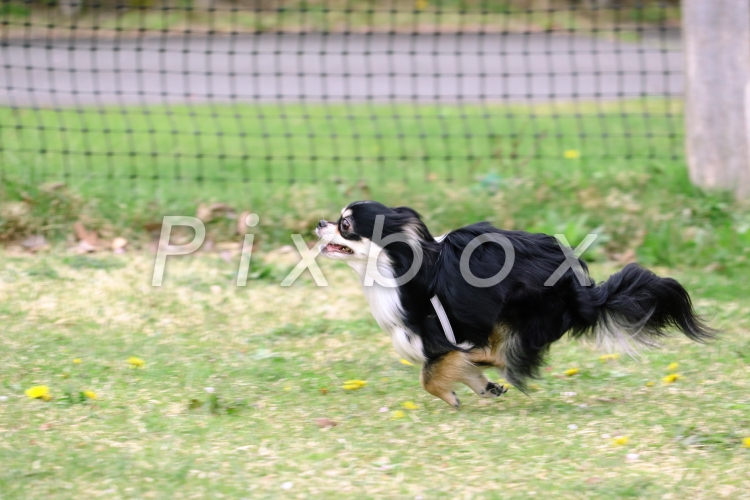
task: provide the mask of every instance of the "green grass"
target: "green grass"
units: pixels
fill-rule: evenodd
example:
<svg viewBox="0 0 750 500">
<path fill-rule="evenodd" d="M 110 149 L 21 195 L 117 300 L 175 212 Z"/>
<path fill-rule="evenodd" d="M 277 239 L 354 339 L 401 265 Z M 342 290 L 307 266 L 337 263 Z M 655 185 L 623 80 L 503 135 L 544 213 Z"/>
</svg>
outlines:
<svg viewBox="0 0 750 500">
<path fill-rule="evenodd" d="M 40 109 L 20 109 L 0 108 L 0 142 L 3 146 L 3 165 L 8 176 L 31 180 L 102 177 L 151 179 L 220 180 L 227 182 L 301 182 L 363 179 L 371 181 L 422 182 L 429 180 L 453 180 L 464 183 L 503 165 L 523 170 L 545 170 L 550 162 L 561 163 L 566 150 L 577 150 L 586 164 L 625 157 L 641 162 L 651 159 L 674 161 L 682 156 L 681 102 L 658 99 L 619 102 L 523 106 L 479 105 L 296 105 L 217 105 Z"/>
<path fill-rule="evenodd" d="M 341 207 L 355 199 L 376 199 L 391 205 L 409 205 L 421 211 L 434 234 L 485 219 L 502 228 L 565 234 L 574 245 L 591 232 L 600 235 L 588 258 L 598 262 L 637 260 L 648 265 L 698 268 L 728 275 L 746 272 L 750 266 L 750 205 L 725 193 L 706 193 L 691 185 L 681 150 L 681 103 L 673 101 L 648 99 L 615 103 L 522 106 L 430 106 L 298 105 L 161 107 L 52 110 L 0 110 L 3 182 L 0 186 L 0 242 L 19 243 L 27 236 L 41 233 L 54 242 L 71 239 L 73 222 L 80 221 L 105 240 L 120 236 L 144 245 L 164 215 L 194 215 L 199 204 L 225 202 L 235 211 L 208 223 L 208 239 L 214 242 L 242 240 L 236 232 L 236 215 L 248 210 L 260 215 L 256 242 L 266 249 L 290 243 L 289 233 L 310 234 L 320 218 L 333 219 Z M 578 151 L 580 158 L 565 158 L 565 151 Z M 49 185 L 62 180 L 68 187 Z M 47 128 L 41 135 L 36 126 Z"/>
<path fill-rule="evenodd" d="M 8 398 L 0 402 L 0 498 L 62 498 L 100 496 L 111 498 L 280 497 L 430 498 L 463 496 L 475 498 L 674 498 L 740 498 L 749 490 L 750 450 L 740 444 L 750 433 L 748 386 L 750 342 L 750 303 L 743 279 L 690 270 L 656 269 L 686 283 L 699 311 L 724 332 L 721 341 L 704 347 L 673 337 L 661 350 L 645 352 L 639 361 L 627 358 L 602 363 L 593 347 L 565 341 L 553 348 L 549 366 L 528 397 L 514 390 L 496 400 L 482 400 L 460 389 L 463 408 L 459 413 L 418 388 L 418 367 L 403 365 L 373 320 L 351 272 L 329 261 L 320 263 L 331 286 L 318 289 L 306 275 L 293 288 L 279 288 L 280 277 L 293 260 L 289 254 L 265 254 L 265 261 L 280 270 L 239 290 L 231 282 L 237 266 L 209 253 L 171 260 L 162 289 L 149 287 L 153 257 L 137 252 L 124 256 L 71 258 L 51 252 L 32 257 L 3 253 L 0 264 L 0 395 Z M 54 398 L 47 402 L 25 398 L 23 390 L 39 384 L 48 385 Z M 366 388 L 346 392 L 340 387 L 348 379 L 367 380 Z M 661 381 L 674 361 L 682 378 L 670 385 Z M 601 280 L 616 269 L 613 265 L 593 265 L 592 275 Z M 339 424 L 327 431 L 317 426 L 316 418 L 328 418 Z M 145 368 L 131 368 L 126 360 L 133 355 L 145 360 Z M 95 391 L 97 400 L 80 401 L 80 391 Z M 627 436 L 627 445 L 614 445 L 614 436 Z M 568 378 L 563 371 L 579 367 L 579 374 Z M 401 408 L 405 401 L 416 403 L 416 411 Z"/>
</svg>

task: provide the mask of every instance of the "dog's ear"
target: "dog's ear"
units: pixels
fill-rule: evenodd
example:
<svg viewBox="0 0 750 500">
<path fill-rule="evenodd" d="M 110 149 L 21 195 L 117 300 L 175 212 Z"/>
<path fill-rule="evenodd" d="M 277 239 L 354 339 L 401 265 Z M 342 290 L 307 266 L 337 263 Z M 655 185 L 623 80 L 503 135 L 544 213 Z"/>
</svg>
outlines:
<svg viewBox="0 0 750 500">
<path fill-rule="evenodd" d="M 396 207 L 392 208 L 393 211 L 403 216 L 409 217 L 410 216 L 415 218 L 421 222 L 421 216 L 418 212 L 413 209 L 408 207 L 403 206 L 401 207 Z"/>
</svg>

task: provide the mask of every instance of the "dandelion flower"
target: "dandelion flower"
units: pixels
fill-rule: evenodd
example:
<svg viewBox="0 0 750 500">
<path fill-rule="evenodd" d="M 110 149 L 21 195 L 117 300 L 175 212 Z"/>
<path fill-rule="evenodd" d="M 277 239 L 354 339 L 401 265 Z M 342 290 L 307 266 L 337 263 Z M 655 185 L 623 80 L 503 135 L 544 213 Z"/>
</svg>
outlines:
<svg viewBox="0 0 750 500">
<path fill-rule="evenodd" d="M 75 358 L 73 361 L 74 364 L 80 364 L 82 362 L 80 358 Z"/>
<path fill-rule="evenodd" d="M 750 448 L 750 437 L 746 437 L 742 439 L 743 447 L 748 448 Z"/>
<path fill-rule="evenodd" d="M 564 372 L 565 375 L 570 377 L 579 373 L 579 368 L 570 368 Z"/>
<path fill-rule="evenodd" d="M 394 419 L 399 419 L 405 417 L 406 413 L 400 410 L 395 410 L 397 411 L 394 411 L 391 418 Z"/>
<path fill-rule="evenodd" d="M 615 436 L 613 440 L 613 445 L 618 446 L 622 446 L 627 444 L 629 440 L 630 439 L 626 436 Z"/>
<path fill-rule="evenodd" d="M 402 407 L 408 410 L 417 410 L 418 408 L 418 406 L 414 403 L 411 401 L 407 401 L 403 403 L 402 402 Z"/>
<path fill-rule="evenodd" d="M 421 10 L 423 10 L 429 6 L 429 2 L 426 0 L 416 0 L 415 5 L 416 9 Z"/>
<path fill-rule="evenodd" d="M 30 388 L 25 391 L 26 396 L 32 399 L 42 399 L 46 401 L 50 401 L 51 397 L 48 386 L 43 385 L 41 386 L 34 386 Z"/>
<path fill-rule="evenodd" d="M 645 385 L 648 387 L 651 387 L 655 385 L 656 384 L 652 381 L 647 381 Z"/>
<path fill-rule="evenodd" d="M 617 353 L 613 353 L 611 354 L 605 354 L 600 356 L 599 358 L 602 363 L 604 363 L 610 360 L 615 360 L 619 359 L 620 355 Z"/>
<path fill-rule="evenodd" d="M 401 364 L 409 366 L 412 366 L 413 364 L 407 360 L 402 358 L 403 359 L 400 359 Z"/>
<path fill-rule="evenodd" d="M 669 384 L 673 383 L 678 380 L 681 376 L 682 375 L 676 373 L 672 373 L 662 378 L 662 380 L 665 384 Z"/>
<path fill-rule="evenodd" d="M 145 366 L 145 362 L 141 359 L 137 357 L 130 357 L 127 361 L 131 366 L 136 367 L 143 367 Z"/>
<path fill-rule="evenodd" d="M 367 381 L 361 380 L 348 380 L 341 386 L 345 390 L 357 390 L 362 388 L 367 385 Z"/>
<path fill-rule="evenodd" d="M 83 394 L 87 399 L 95 400 L 97 399 L 97 395 L 95 392 L 91 391 L 84 391 Z"/>
<path fill-rule="evenodd" d="M 677 369 L 679 365 L 679 363 L 675 362 L 668 364 L 668 371 L 673 372 L 675 372 Z"/>
<path fill-rule="evenodd" d="M 572 150 L 568 150 L 564 151 L 564 158 L 567 159 L 576 159 L 580 158 L 581 154 L 579 150 L 575 150 L 571 149 Z"/>
</svg>

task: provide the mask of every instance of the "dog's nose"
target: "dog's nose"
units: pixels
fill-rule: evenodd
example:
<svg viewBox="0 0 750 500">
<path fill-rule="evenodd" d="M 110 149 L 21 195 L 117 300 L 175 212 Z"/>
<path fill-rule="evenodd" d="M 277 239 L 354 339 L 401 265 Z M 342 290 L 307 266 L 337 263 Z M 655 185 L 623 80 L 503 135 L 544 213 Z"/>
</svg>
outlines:
<svg viewBox="0 0 750 500">
<path fill-rule="evenodd" d="M 323 228 L 327 226 L 328 222 L 325 220 L 320 220 L 318 226 L 318 228 Z"/>
</svg>

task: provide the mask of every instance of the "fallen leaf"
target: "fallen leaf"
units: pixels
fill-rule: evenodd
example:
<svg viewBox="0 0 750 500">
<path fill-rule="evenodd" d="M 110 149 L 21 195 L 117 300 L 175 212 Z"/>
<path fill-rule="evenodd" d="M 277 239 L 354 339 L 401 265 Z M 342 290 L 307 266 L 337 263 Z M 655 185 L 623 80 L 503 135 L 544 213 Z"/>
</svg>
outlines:
<svg viewBox="0 0 750 500">
<path fill-rule="evenodd" d="M 240 215 L 237 220 L 237 224 L 236 228 L 237 232 L 240 236 L 244 236 L 248 231 L 247 218 L 249 214 L 250 216 L 250 211 L 244 210 Z"/>
<path fill-rule="evenodd" d="M 317 418 L 315 421 L 317 425 L 321 428 L 329 428 L 334 427 L 339 424 L 334 421 L 327 418 Z"/>
<path fill-rule="evenodd" d="M 620 255 L 617 261 L 620 265 L 626 265 L 637 261 L 637 255 L 635 249 L 628 249 Z"/>
<path fill-rule="evenodd" d="M 231 207 L 223 203 L 214 203 L 210 205 L 203 203 L 198 206 L 196 213 L 196 217 L 205 223 L 209 222 L 217 216 L 222 214 L 227 215 L 233 213 L 234 211 Z"/>
<path fill-rule="evenodd" d="M 95 232 L 87 230 L 81 221 L 77 221 L 73 226 L 76 236 L 81 242 L 85 242 L 95 248 L 99 246 L 99 240 L 98 236 Z"/>
</svg>

